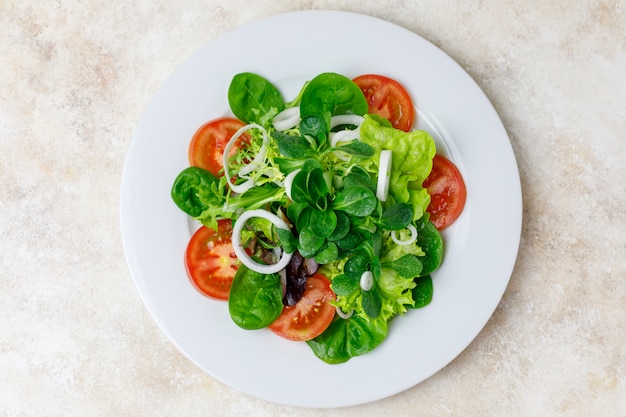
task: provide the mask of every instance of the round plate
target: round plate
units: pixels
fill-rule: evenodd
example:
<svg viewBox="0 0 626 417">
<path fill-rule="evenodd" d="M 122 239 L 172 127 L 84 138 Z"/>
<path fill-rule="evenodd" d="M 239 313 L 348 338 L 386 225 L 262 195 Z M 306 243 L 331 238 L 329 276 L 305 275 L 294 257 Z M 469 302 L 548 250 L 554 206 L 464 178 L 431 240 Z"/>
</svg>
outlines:
<svg viewBox="0 0 626 417">
<path fill-rule="evenodd" d="M 338 407 L 374 401 L 410 388 L 443 368 L 468 346 L 491 317 L 508 283 L 517 255 L 521 229 L 521 189 L 517 166 L 508 137 L 493 107 L 474 81 L 446 54 L 414 33 L 376 18 L 344 12 L 308 11 L 283 14 L 246 24 L 212 41 L 180 66 L 160 89 L 139 121 L 125 164 L 121 190 L 121 224 L 124 249 L 132 275 L 144 303 L 164 333 L 180 351 L 210 375 L 242 392 L 273 402 L 304 407 Z M 446 249 L 443 265 L 433 274 L 434 294 L 432 304 L 393 320 L 386 340 L 374 351 L 339 365 L 329 365 L 316 358 L 305 343 L 290 342 L 276 336 L 268 330 L 246 331 L 237 327 L 229 317 L 227 304 L 204 297 L 188 281 L 182 257 L 194 226 L 170 199 L 170 189 L 177 174 L 188 165 L 187 156 L 188 143 L 196 129 L 210 119 L 229 114 L 227 89 L 234 74 L 247 71 L 258 73 L 278 86 L 286 100 L 292 100 L 305 81 L 322 72 L 336 72 L 351 77 L 367 73 L 383 74 L 402 82 L 415 101 L 419 122 L 417 127 L 432 133 L 439 152 L 451 158 L 462 172 L 468 189 L 466 208 L 458 221 L 443 232 Z"/>
</svg>

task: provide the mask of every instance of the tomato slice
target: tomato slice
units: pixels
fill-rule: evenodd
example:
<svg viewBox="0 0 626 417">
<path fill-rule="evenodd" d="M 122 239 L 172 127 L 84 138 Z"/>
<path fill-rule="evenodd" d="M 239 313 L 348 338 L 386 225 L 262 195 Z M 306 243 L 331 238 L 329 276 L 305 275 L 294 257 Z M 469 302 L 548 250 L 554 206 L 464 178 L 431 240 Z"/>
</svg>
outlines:
<svg viewBox="0 0 626 417">
<path fill-rule="evenodd" d="M 222 175 L 223 164 L 222 161 L 225 146 L 232 137 L 240 128 L 244 126 L 244 123 L 237 119 L 229 117 L 224 117 L 209 122 L 200 127 L 195 133 L 190 143 L 188 154 L 189 161 L 191 166 L 199 167 L 207 170 L 217 177 Z M 229 156 L 234 155 L 239 147 L 235 144 L 230 151 Z M 248 138 L 247 134 L 243 134 L 241 139 Z"/>
<path fill-rule="evenodd" d="M 232 227 L 230 220 L 218 220 L 218 230 L 202 226 L 194 233 L 188 245 L 185 256 L 186 266 L 191 282 L 203 295 L 227 301 L 234 276 L 238 268 L 239 262 L 233 250 L 231 241 Z"/>
<path fill-rule="evenodd" d="M 330 286 L 330 281 L 323 275 L 317 273 L 307 279 L 305 290 L 301 299 L 294 306 L 285 306 L 281 314 L 268 328 L 276 334 L 286 339 L 296 341 L 305 341 L 310 340 L 320 335 L 329 325 L 333 319 L 336 311 L 334 306 L 330 304 L 330 300 L 334 300 L 335 296 Z"/>
<path fill-rule="evenodd" d="M 352 79 L 363 92 L 368 103 L 369 113 L 376 114 L 390 121 L 395 128 L 405 131 L 410 131 L 414 123 L 415 115 L 414 106 L 410 96 L 404 87 L 398 82 L 390 78 L 381 75 L 371 74 L 365 74 Z"/>
<path fill-rule="evenodd" d="M 466 200 L 466 187 L 464 181 L 460 172 L 454 163 L 437 153 L 433 159 L 433 167 L 431 172 L 427 178 L 423 183 L 423 187 L 426 188 L 431 196 L 431 201 L 427 209 L 430 214 L 430 221 L 440 230 L 444 229 L 454 222 L 460 215 L 463 210 Z"/>
</svg>

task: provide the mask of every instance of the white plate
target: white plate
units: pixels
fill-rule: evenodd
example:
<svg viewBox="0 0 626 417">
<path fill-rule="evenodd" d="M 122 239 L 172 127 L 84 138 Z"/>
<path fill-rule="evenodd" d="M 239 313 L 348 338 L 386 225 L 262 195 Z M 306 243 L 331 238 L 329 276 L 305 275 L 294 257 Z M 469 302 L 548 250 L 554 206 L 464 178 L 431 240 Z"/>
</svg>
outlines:
<svg viewBox="0 0 626 417">
<path fill-rule="evenodd" d="M 443 52 L 412 32 L 376 18 L 343 12 L 307 11 L 279 15 L 246 24 L 212 41 L 180 66 L 160 89 L 139 122 L 126 161 L 121 190 L 121 225 L 125 252 L 132 275 L 147 308 L 165 334 L 179 350 L 210 375 L 242 392 L 273 402 L 304 407 L 337 407 L 369 402 L 393 395 L 421 382 L 444 367 L 466 348 L 487 322 L 505 291 L 516 259 L 521 229 L 521 191 L 518 169 L 507 134 L 491 104 L 471 78 Z M 229 317 L 226 304 L 203 297 L 189 283 L 183 264 L 183 254 L 194 227 L 170 199 L 170 189 L 176 175 L 187 166 L 187 147 L 193 133 L 205 121 L 228 114 L 227 89 L 233 74 L 246 71 L 259 73 L 280 87 L 286 100 L 291 100 L 305 81 L 322 72 L 333 71 L 351 77 L 370 72 L 391 76 L 406 86 L 415 101 L 420 119 L 418 127 L 432 132 L 439 151 L 452 159 L 459 167 L 468 185 L 468 199 L 461 218 L 443 233 L 447 251 L 441 268 L 433 274 L 434 298 L 430 305 L 393 320 L 387 339 L 372 352 L 339 365 L 329 365 L 316 358 L 305 343 L 287 342 L 267 330 L 247 331 L 239 329 Z"/>
</svg>

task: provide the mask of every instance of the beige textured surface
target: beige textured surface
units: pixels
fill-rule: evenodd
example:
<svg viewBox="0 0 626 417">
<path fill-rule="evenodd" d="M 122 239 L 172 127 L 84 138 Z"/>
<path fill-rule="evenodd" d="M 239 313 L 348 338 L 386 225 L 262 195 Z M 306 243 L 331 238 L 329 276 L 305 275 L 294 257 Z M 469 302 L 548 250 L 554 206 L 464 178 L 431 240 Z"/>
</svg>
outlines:
<svg viewBox="0 0 626 417">
<path fill-rule="evenodd" d="M 201 0 L 116 2 L 80 1 L 49 2 L 0 0 L 0 361 L 0 416 L 190 416 L 194 415 L 265 416 L 626 416 L 626 162 L 626 6 L 621 0 L 577 1 L 556 0 L 455 2 L 447 1 L 231 1 Z M 498 111 L 510 136 L 520 169 L 524 196 L 524 224 L 519 256 L 509 287 L 491 320 L 471 345 L 447 367 L 423 383 L 393 397 L 367 405 L 336 410 L 303 410 L 275 405 L 242 394 L 204 374 L 177 351 L 150 319 L 134 286 L 123 255 L 119 230 L 118 195 L 124 159 L 139 117 L 167 76 L 185 59 L 205 43 L 244 22 L 282 12 L 303 9 L 337 9 L 371 14 L 408 28 L 433 42 L 460 63 L 479 83 Z"/>
</svg>

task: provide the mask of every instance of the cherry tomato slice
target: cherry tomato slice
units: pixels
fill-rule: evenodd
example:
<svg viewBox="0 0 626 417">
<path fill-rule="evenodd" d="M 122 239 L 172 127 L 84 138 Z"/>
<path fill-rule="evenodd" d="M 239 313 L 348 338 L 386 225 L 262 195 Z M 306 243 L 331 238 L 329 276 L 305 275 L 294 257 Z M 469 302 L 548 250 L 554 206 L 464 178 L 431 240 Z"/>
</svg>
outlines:
<svg viewBox="0 0 626 417">
<path fill-rule="evenodd" d="M 188 154 L 189 161 L 191 166 L 199 167 L 205 169 L 217 177 L 222 176 L 223 165 L 222 160 L 225 146 L 232 137 L 244 124 L 240 120 L 229 117 L 225 117 L 208 122 L 200 127 L 195 133 L 190 143 Z M 234 155 L 239 147 L 236 143 L 230 150 L 229 156 Z M 241 139 L 245 140 L 248 136 L 244 134 Z"/>
<path fill-rule="evenodd" d="M 390 121 L 395 128 L 405 131 L 410 131 L 414 123 L 415 116 L 414 106 L 410 96 L 404 87 L 398 82 L 390 78 L 381 75 L 371 74 L 365 74 L 352 79 L 363 92 L 368 103 L 369 113 L 376 114 Z"/>
<path fill-rule="evenodd" d="M 464 181 L 460 172 L 454 163 L 442 156 L 437 154 L 433 159 L 433 167 L 431 173 L 423 183 L 423 187 L 426 188 L 431 196 L 431 201 L 427 209 L 430 214 L 430 221 L 440 230 L 444 229 L 454 222 L 460 215 L 463 210 L 466 200 L 466 187 Z"/>
<path fill-rule="evenodd" d="M 330 287 L 330 281 L 322 275 L 317 273 L 307 279 L 306 287 L 303 295 L 299 302 L 292 306 L 285 306 L 281 314 L 268 328 L 276 334 L 286 339 L 296 341 L 305 341 L 310 340 L 320 335 L 329 325 L 333 319 L 335 314 L 335 307 L 329 303 L 335 296 Z"/>
<path fill-rule="evenodd" d="M 234 276 L 238 268 L 238 260 L 233 250 L 231 241 L 232 229 L 231 220 L 218 220 L 218 231 L 202 226 L 194 233 L 188 245 L 185 256 L 186 266 L 191 282 L 203 295 L 227 301 Z"/>
</svg>

